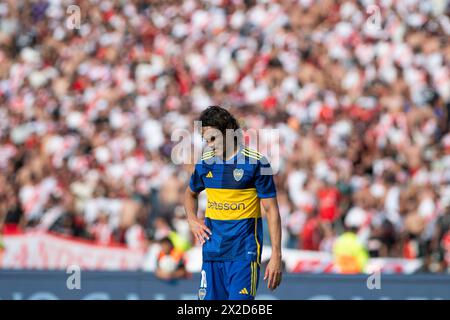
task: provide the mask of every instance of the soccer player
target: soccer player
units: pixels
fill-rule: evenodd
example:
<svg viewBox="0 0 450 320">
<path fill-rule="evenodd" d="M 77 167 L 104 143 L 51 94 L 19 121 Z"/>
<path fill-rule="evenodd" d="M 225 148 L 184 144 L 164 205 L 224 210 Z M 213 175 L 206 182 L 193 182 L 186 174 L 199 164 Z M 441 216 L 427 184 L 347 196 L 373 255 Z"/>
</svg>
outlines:
<svg viewBox="0 0 450 320">
<path fill-rule="evenodd" d="M 200 114 L 202 137 L 207 143 L 209 150 L 204 153 L 200 162 L 196 164 L 185 194 L 185 209 L 191 230 L 202 245 L 203 258 L 199 294 L 199 300 L 253 300 L 258 287 L 262 246 L 261 204 L 266 210 L 272 249 L 271 257 L 267 265 L 264 280 L 268 281 L 268 288 L 273 290 L 280 285 L 282 272 L 281 246 L 281 223 L 271 167 L 266 158 L 256 151 L 245 147 L 239 141 L 239 134 L 231 136 L 228 132 L 240 132 L 236 119 L 226 109 L 216 106 L 210 106 Z M 198 205 L 198 194 L 204 190 L 207 192 L 207 206 L 204 220 L 197 217 Z"/>
</svg>

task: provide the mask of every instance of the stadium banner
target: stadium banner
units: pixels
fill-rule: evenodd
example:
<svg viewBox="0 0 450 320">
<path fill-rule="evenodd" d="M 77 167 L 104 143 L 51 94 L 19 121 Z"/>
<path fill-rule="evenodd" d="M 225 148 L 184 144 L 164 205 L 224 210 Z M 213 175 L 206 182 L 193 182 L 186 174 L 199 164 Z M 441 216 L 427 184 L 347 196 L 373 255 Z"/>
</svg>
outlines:
<svg viewBox="0 0 450 320">
<path fill-rule="evenodd" d="M 1 268 L 22 269 L 64 269 L 71 265 L 76 265 L 83 269 L 92 270 L 137 270 L 141 267 L 143 255 L 142 252 L 121 247 L 105 246 L 96 245 L 86 241 L 75 240 L 50 234 L 35 232 L 30 233 L 4 236 L 3 240 L 5 247 L 3 258 L 0 264 Z"/>
<path fill-rule="evenodd" d="M 131 249 L 121 246 L 105 246 L 94 244 L 89 241 L 83 241 L 52 234 L 37 232 L 30 232 L 25 234 L 5 235 L 3 239 L 6 249 L 0 262 L 0 267 L 7 269 L 40 269 L 49 270 L 64 269 L 71 265 L 76 265 L 85 270 L 101 270 L 134 271 L 140 270 L 152 272 L 156 270 L 156 258 L 159 252 L 159 245 L 152 245 L 146 252 Z M 331 253 L 288 249 L 283 249 L 283 259 L 286 271 L 293 273 L 336 273 Z M 422 261 L 418 259 L 384 258 L 370 258 L 367 268 L 368 273 L 379 271 L 385 273 L 396 273 L 411 274 L 419 270 L 422 265 Z M 186 252 L 185 258 L 187 270 L 192 273 L 201 272 L 202 251 L 200 247 L 195 247 Z M 269 260 L 271 252 L 271 247 L 263 246 L 262 264 Z"/>
</svg>

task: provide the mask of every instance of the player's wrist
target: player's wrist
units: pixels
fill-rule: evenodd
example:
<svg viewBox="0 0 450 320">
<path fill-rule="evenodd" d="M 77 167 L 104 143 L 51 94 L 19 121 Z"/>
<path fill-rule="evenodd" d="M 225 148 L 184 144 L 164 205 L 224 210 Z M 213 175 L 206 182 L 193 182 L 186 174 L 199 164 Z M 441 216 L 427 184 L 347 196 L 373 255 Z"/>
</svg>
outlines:
<svg viewBox="0 0 450 320">
<path fill-rule="evenodd" d="M 198 219 L 196 215 L 191 213 L 189 214 L 187 214 L 186 217 L 189 222 L 192 221 L 197 221 Z"/>
<path fill-rule="evenodd" d="M 280 260 L 282 259 L 282 255 L 281 250 L 273 250 L 272 248 L 272 253 L 271 258 L 274 259 Z"/>
</svg>

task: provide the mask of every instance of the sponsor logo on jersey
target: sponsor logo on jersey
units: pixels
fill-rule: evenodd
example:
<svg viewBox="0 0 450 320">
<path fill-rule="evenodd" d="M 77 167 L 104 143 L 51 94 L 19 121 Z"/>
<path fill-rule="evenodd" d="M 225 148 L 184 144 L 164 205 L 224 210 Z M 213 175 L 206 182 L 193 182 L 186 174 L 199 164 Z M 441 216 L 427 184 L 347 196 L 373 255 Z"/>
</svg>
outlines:
<svg viewBox="0 0 450 320">
<path fill-rule="evenodd" d="M 208 199 L 208 207 L 209 209 L 220 210 L 244 210 L 247 208 L 246 207 L 245 203 L 239 202 L 241 203 L 233 203 L 223 202 L 209 201 Z"/>
</svg>

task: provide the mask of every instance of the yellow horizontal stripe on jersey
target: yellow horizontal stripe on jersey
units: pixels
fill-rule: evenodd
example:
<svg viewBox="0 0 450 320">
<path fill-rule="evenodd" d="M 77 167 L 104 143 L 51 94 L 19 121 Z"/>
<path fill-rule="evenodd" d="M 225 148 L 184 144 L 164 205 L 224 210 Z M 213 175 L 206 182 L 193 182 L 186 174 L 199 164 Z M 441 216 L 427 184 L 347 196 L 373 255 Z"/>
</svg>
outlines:
<svg viewBox="0 0 450 320">
<path fill-rule="evenodd" d="M 229 189 L 207 188 L 205 189 L 207 196 L 207 206 L 205 214 L 206 217 L 217 220 L 237 220 L 251 218 L 257 218 L 261 217 L 260 201 L 257 195 L 255 188 L 243 189 Z"/>
</svg>

